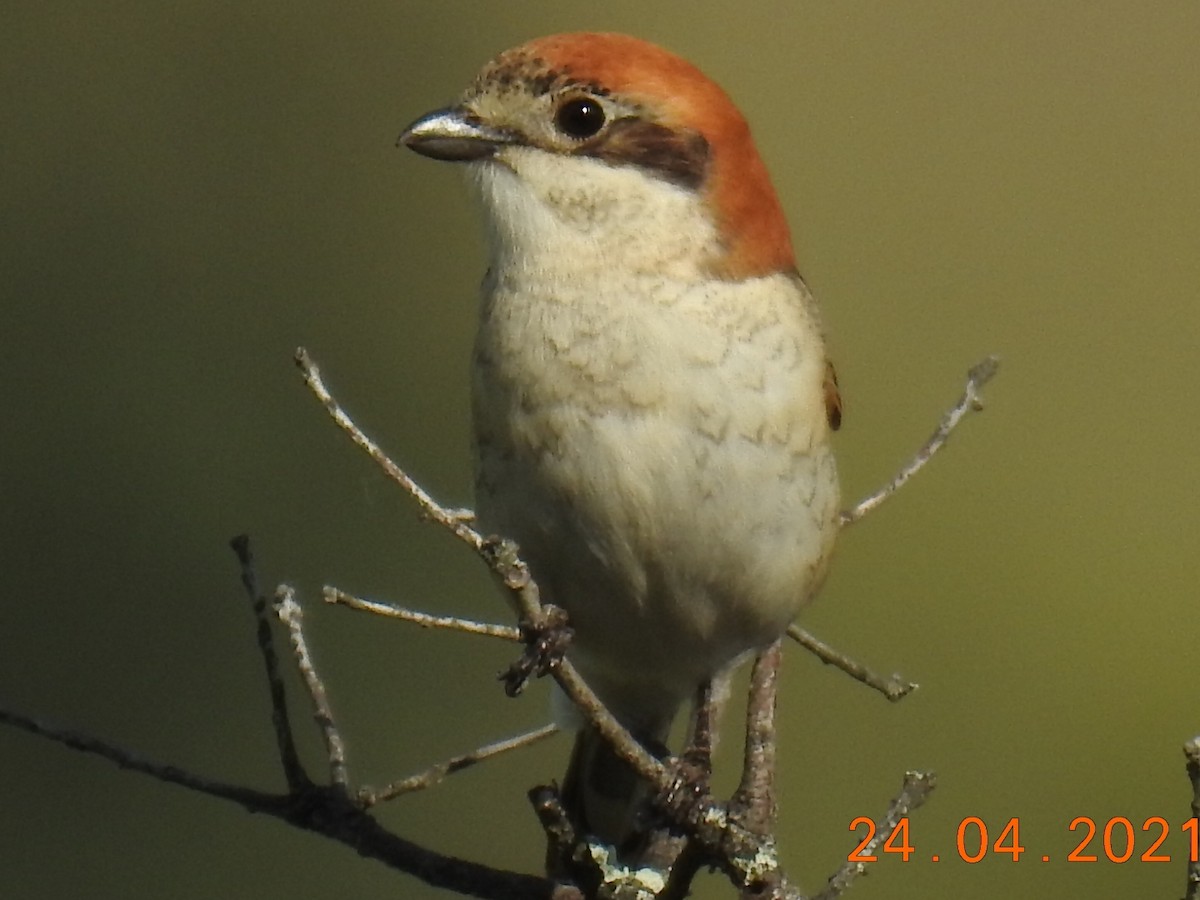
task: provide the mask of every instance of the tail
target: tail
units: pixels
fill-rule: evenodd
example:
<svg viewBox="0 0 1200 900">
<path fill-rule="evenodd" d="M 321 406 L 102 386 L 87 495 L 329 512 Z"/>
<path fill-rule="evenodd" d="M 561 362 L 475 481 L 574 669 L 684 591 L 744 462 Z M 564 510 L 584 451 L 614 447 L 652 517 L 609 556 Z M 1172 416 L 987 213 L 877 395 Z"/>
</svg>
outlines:
<svg viewBox="0 0 1200 900">
<path fill-rule="evenodd" d="M 578 731 L 561 791 L 563 805 L 578 834 L 590 836 L 621 849 L 646 831 L 645 813 L 650 797 L 650 786 L 623 760 L 618 756 L 595 728 L 585 725 Z M 666 754 L 665 740 L 670 726 L 664 726 L 653 733 L 633 735 L 645 746 L 658 755 Z"/>
</svg>

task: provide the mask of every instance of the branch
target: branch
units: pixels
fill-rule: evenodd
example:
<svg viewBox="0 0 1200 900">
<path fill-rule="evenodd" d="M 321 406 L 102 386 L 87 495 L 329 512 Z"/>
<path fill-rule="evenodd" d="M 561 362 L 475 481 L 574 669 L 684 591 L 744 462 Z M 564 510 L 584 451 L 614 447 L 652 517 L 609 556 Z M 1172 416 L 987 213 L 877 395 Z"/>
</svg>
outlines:
<svg viewBox="0 0 1200 900">
<path fill-rule="evenodd" d="M 787 635 L 815 655 L 823 663 L 834 666 L 864 684 L 882 693 L 889 701 L 897 702 L 920 686 L 916 683 L 905 680 L 898 673 L 885 678 L 825 643 L 797 625 L 793 624 L 787 630 Z"/>
<path fill-rule="evenodd" d="M 937 453 L 969 412 L 983 410 L 983 403 L 979 391 L 997 372 L 999 365 L 999 357 L 993 355 L 984 359 L 969 370 L 965 391 L 958 401 L 944 416 L 932 435 L 916 454 L 893 478 L 888 484 L 864 498 L 852 508 L 841 513 L 840 519 L 843 526 L 852 525 L 893 495 Z"/>
<path fill-rule="evenodd" d="M 743 788 L 728 807 L 712 798 L 706 784 L 682 793 L 676 771 L 656 759 L 611 715 L 564 654 L 569 635 L 563 611 L 541 602 L 537 586 L 513 542 L 480 534 L 471 524 L 475 519 L 468 511 L 443 508 L 354 423 L 325 387 L 320 371 L 302 347 L 294 357 L 310 389 L 341 429 L 382 468 L 385 474 L 416 500 L 426 517 L 443 526 L 477 553 L 512 597 L 521 617 L 519 632 L 527 646 L 526 655 L 504 676 L 509 694 L 516 695 L 529 677 L 550 674 L 565 694 L 626 764 L 651 785 L 676 825 L 690 831 L 691 838 L 679 852 L 686 855 L 695 844 L 711 862 L 722 866 L 747 897 L 800 898 L 779 868 L 771 826 L 774 811 L 770 807 L 774 760 L 773 736 L 775 692 L 780 650 L 778 642 L 756 662 Z M 445 619 L 362 601 L 345 604 L 423 624 L 510 638 L 510 632 L 456 619 Z M 552 791 L 540 789 L 530 794 L 553 844 L 562 847 L 566 839 L 575 840 Z M 857 513 L 842 514 L 844 523 L 865 514 L 925 463 L 923 459 L 901 475 L 876 499 L 868 498 Z M 926 456 L 933 454 L 962 416 L 959 412 Z M 349 595 L 327 588 L 326 600 L 345 603 Z M 674 884 L 663 890 L 686 891 L 686 884 Z M 580 846 L 582 851 L 602 849 L 589 844 Z"/>
<path fill-rule="evenodd" d="M 564 692 L 613 747 L 617 754 L 636 772 L 659 790 L 666 790 L 671 784 L 670 773 L 607 710 L 568 660 L 562 657 L 566 639 L 561 611 L 542 603 L 537 586 L 512 542 L 484 536 L 471 526 L 472 517 L 460 510 L 451 510 L 439 504 L 361 430 L 329 392 L 319 370 L 304 348 L 296 350 L 295 359 L 308 387 L 343 431 L 380 466 L 386 475 L 414 499 L 427 517 L 449 531 L 477 553 L 508 592 L 519 610 L 523 634 L 530 648 L 525 659 L 517 663 L 506 678 L 509 694 L 519 693 L 525 679 L 532 675 L 550 674 Z"/>
<path fill-rule="evenodd" d="M 523 621 L 535 625 L 544 622 L 544 611 L 535 585 L 529 575 L 527 566 L 517 556 L 510 544 L 483 535 L 471 526 L 472 516 L 464 511 L 444 507 L 419 485 L 355 424 L 326 388 L 318 366 L 312 361 L 305 348 L 297 348 L 294 358 L 303 375 L 306 384 L 336 423 L 384 472 L 395 483 L 415 500 L 425 516 L 444 528 L 473 549 L 499 578 L 513 596 Z"/>
<path fill-rule="evenodd" d="M 746 716 L 746 737 L 741 781 L 730 806 L 745 810 L 738 818 L 748 829 L 761 835 L 771 834 L 775 821 L 774 786 L 776 762 L 776 718 L 779 675 L 782 662 L 782 639 L 776 641 L 758 655 L 751 672 L 748 706 Z"/>
<path fill-rule="evenodd" d="M 1191 803 L 1191 814 L 1193 819 L 1200 819 L 1200 735 L 1186 742 L 1183 748 L 1186 760 L 1186 768 L 1193 792 Z M 1186 885 L 1184 900 L 1196 900 L 1200 895 L 1200 860 L 1189 857 L 1189 863 L 1187 868 Z"/>
<path fill-rule="evenodd" d="M 74 750 L 104 758 L 121 768 L 136 772 L 207 795 L 235 802 L 252 812 L 278 813 L 275 807 L 279 804 L 280 796 L 205 778 L 174 766 L 146 759 L 133 751 L 91 735 L 49 723 L 6 708 L 0 708 L 0 722 L 49 740 Z"/>
<path fill-rule="evenodd" d="M 563 653 L 570 636 L 563 611 L 541 601 L 538 588 L 513 543 L 477 532 L 470 512 L 441 506 L 358 428 L 326 389 L 317 367 L 301 348 L 295 358 L 308 386 L 342 430 L 417 502 L 423 514 L 472 548 L 509 593 L 521 617 L 517 628 L 431 615 L 354 596 L 327 586 L 325 601 L 418 624 L 525 642 L 525 655 L 504 677 L 509 694 L 517 694 L 529 677 L 549 674 L 615 752 L 663 798 L 674 790 L 682 799 L 666 808 L 676 826 L 673 881 L 655 896 L 684 897 L 692 875 L 703 863 L 722 867 L 745 897 L 801 900 L 779 867 L 774 839 L 775 705 L 782 648 L 779 640 L 759 655 L 752 672 L 744 764 L 740 786 L 727 805 L 712 798 L 706 775 L 680 793 L 677 763 L 665 765 L 652 755 L 610 714 Z M 377 791 L 369 787 L 352 790 L 346 748 L 304 633 L 302 609 L 291 586 L 278 587 L 273 608 L 289 637 L 293 661 L 305 687 L 326 752 L 328 784 L 315 783 L 300 761 L 266 597 L 261 593 L 248 540 L 242 535 L 231 542 L 241 567 L 241 579 L 252 604 L 271 703 L 276 745 L 288 790 L 279 795 L 208 779 L 177 767 L 145 759 L 118 745 L 0 708 L 0 722 L 163 781 L 223 799 L 333 839 L 437 887 L 492 900 L 528 898 L 584 900 L 579 888 L 442 855 L 387 831 L 366 812 L 374 804 L 435 785 L 451 773 L 549 737 L 559 729 L 551 725 L 459 755 Z M 972 370 L 966 393 L 915 459 L 889 485 L 841 516 L 843 524 L 851 524 L 891 495 L 939 449 L 968 410 L 981 407 L 976 391 L 993 375 L 996 363 L 992 357 Z M 822 658 L 896 699 L 913 688 L 894 677 L 890 684 L 796 628 L 790 634 Z M 878 828 L 876 843 L 887 839 L 899 818 L 919 806 L 933 786 L 933 776 L 912 772 Z M 539 814 L 560 845 L 597 853 L 605 848 L 580 843 L 551 788 L 535 794 Z M 696 719 L 694 747 L 706 767 L 711 726 L 706 705 Z M 819 898 L 837 897 L 863 867 L 843 865 Z M 1192 778 L 1200 798 L 1200 775 Z M 1200 765 L 1189 756 L 1189 772 Z"/>
<path fill-rule="evenodd" d="M 293 658 L 303 677 L 329 757 L 331 784 L 314 784 L 299 761 L 294 733 L 287 715 L 287 700 L 265 599 L 260 594 L 248 540 L 242 535 L 231 542 L 241 564 L 243 581 L 258 620 L 258 646 L 263 657 L 272 704 L 273 722 L 288 790 L 275 794 L 208 779 L 172 765 L 151 761 L 113 743 L 0 708 L 0 722 L 77 750 L 105 758 L 119 766 L 214 797 L 233 801 L 252 813 L 263 813 L 344 844 L 358 853 L 416 877 L 433 886 L 488 900 L 583 900 L 583 896 L 575 887 L 555 884 L 544 878 L 495 868 L 429 850 L 383 828 L 365 810 L 370 804 L 349 792 L 345 753 L 320 675 L 312 661 L 303 629 L 302 613 L 291 588 L 283 585 L 277 592 L 276 612 L 287 628 L 294 651 Z M 506 749 L 494 745 L 445 763 L 448 772 L 494 756 Z"/>
<path fill-rule="evenodd" d="M 861 855 L 870 856 L 889 838 L 900 820 L 922 805 L 936 786 L 936 776 L 932 773 L 911 771 L 906 773 L 901 792 L 894 799 L 883 817 L 876 822 L 875 836 L 861 851 Z M 867 863 L 846 861 L 829 881 L 824 889 L 814 896 L 812 900 L 834 900 L 842 895 L 858 877 L 867 871 Z"/>
<path fill-rule="evenodd" d="M 520 641 L 523 637 L 517 627 L 478 622 L 458 617 L 435 615 L 355 596 L 334 587 L 326 586 L 323 590 L 323 599 L 328 603 L 382 616 L 404 620 L 426 628 L 438 628 L 505 639 L 511 641 Z"/>
<path fill-rule="evenodd" d="M 399 796 L 432 787 L 441 782 L 447 776 L 504 753 L 530 746 L 559 733 L 561 727 L 552 723 L 522 734 L 486 745 L 468 753 L 456 756 L 430 767 L 422 772 L 394 782 L 378 792 L 368 786 L 359 789 L 357 793 L 358 801 L 363 808 L 368 808 L 378 803 L 389 801 Z"/>
<path fill-rule="evenodd" d="M 776 716 L 779 673 L 782 661 L 782 639 L 778 639 L 757 657 L 751 672 L 742 779 L 729 805 L 731 816 L 751 833 L 768 842 L 770 853 L 744 857 L 737 853 L 730 854 L 732 858 L 745 860 L 741 900 L 777 900 L 798 896 L 798 892 L 790 886 L 780 868 L 774 840 L 776 809 L 774 793 L 777 752 L 776 737 Z"/>
<path fill-rule="evenodd" d="M 551 673 L 555 681 L 574 705 L 601 734 L 623 761 L 658 791 L 666 791 L 671 788 L 672 778 L 668 769 L 642 746 L 602 703 L 568 659 L 561 659 Z"/>
<path fill-rule="evenodd" d="M 303 630 L 303 611 L 296 601 L 294 589 L 288 585 L 281 585 L 276 592 L 275 610 L 279 619 L 286 627 L 293 650 L 295 661 L 310 699 L 314 720 L 320 731 L 327 752 L 331 784 L 346 793 L 348 781 L 345 746 L 331 709 L 323 681 L 318 674 L 312 660 Z"/>
<path fill-rule="evenodd" d="M 280 673 L 278 656 L 275 650 L 271 618 L 268 614 L 268 600 L 260 591 L 254 559 L 248 536 L 243 534 L 234 537 L 229 544 L 237 557 L 241 568 L 241 580 L 251 603 L 257 626 L 257 644 L 263 660 L 270 695 L 273 729 L 286 783 L 291 790 L 299 790 L 310 783 L 299 759 L 287 705 L 285 687 Z"/>
</svg>

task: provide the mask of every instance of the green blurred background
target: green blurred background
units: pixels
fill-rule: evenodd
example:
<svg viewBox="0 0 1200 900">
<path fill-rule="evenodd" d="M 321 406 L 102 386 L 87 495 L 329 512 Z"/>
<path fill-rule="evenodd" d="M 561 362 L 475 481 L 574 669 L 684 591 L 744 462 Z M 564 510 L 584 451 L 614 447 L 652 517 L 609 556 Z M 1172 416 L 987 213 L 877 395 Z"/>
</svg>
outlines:
<svg viewBox="0 0 1200 900">
<path fill-rule="evenodd" d="M 993 351 L 1005 359 L 987 408 L 906 491 L 845 536 L 831 581 L 803 624 L 864 662 L 920 681 L 921 691 L 895 707 L 797 651 L 790 653 L 782 704 L 782 832 L 786 863 L 808 887 L 819 886 L 851 847 L 850 820 L 881 813 L 907 768 L 935 769 L 941 785 L 912 824 L 917 859 L 884 861 L 853 897 L 1178 897 L 1183 863 L 1066 863 L 1073 817 L 1166 817 L 1174 828 L 1163 850 L 1180 858 L 1189 797 L 1179 746 L 1200 728 L 1196 683 L 1197 345 L 1200 340 L 1200 4 L 1187 2 L 817 3 L 553 2 L 500 3 L 124 2 L 9 3 L 1 39 L 0 375 L 6 392 L 0 451 L 0 702 L 89 730 L 163 760 L 263 788 L 279 787 L 251 621 L 225 541 L 240 530 L 254 536 L 264 581 L 291 580 L 310 603 L 310 629 L 360 780 L 377 784 L 546 718 L 544 685 L 510 702 L 492 679 L 511 649 L 318 606 L 323 582 L 433 610 L 505 618 L 480 564 L 416 512 L 334 428 L 303 389 L 289 356 L 306 344 L 358 420 L 445 502 L 469 503 L 465 373 L 482 257 L 478 222 L 455 171 L 392 147 L 410 119 L 451 99 L 491 54 L 534 35 L 568 29 L 617 29 L 658 41 L 694 60 L 731 91 L 752 122 L 795 231 L 802 270 L 822 301 L 847 405 L 839 446 L 847 498 L 872 490 L 924 439 L 976 360 Z M 0 728 L 0 897 L 446 897 L 327 841 Z M 386 808 L 384 822 L 441 850 L 530 871 L 540 863 L 540 838 L 523 791 L 562 772 L 567 743 L 560 739 Z M 1025 859 L 952 862 L 955 827 L 966 816 L 1021 821 Z M 713 879 L 698 896 L 727 896 Z"/>
</svg>

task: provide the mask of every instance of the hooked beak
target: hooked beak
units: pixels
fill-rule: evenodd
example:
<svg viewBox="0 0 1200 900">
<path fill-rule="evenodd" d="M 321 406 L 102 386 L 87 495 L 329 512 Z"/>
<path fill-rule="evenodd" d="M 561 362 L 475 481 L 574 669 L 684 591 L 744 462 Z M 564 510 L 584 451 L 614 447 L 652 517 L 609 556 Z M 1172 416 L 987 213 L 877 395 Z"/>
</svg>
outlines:
<svg viewBox="0 0 1200 900">
<path fill-rule="evenodd" d="M 481 160 L 492 156 L 503 146 L 515 143 L 516 139 L 511 133 L 489 126 L 479 121 L 461 108 L 454 107 L 431 112 L 419 118 L 406 128 L 397 141 L 422 155 L 435 159 L 454 162 Z"/>
</svg>

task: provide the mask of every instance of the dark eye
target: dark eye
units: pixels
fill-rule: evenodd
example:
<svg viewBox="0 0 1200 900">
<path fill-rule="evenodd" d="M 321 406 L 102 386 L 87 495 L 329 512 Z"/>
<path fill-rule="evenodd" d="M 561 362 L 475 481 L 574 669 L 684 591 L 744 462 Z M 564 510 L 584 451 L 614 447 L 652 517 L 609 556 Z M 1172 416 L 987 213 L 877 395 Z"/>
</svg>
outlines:
<svg viewBox="0 0 1200 900">
<path fill-rule="evenodd" d="M 561 104 L 555 114 L 555 122 L 558 129 L 569 137 L 580 140 L 594 136 L 603 128 L 606 118 L 603 108 L 596 99 L 588 97 L 576 97 Z"/>
</svg>

